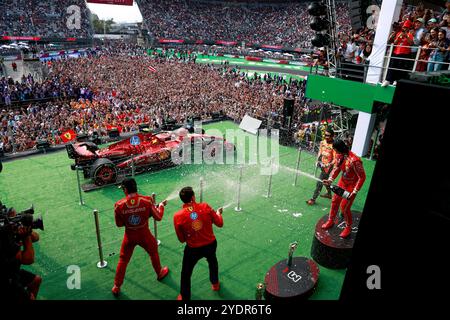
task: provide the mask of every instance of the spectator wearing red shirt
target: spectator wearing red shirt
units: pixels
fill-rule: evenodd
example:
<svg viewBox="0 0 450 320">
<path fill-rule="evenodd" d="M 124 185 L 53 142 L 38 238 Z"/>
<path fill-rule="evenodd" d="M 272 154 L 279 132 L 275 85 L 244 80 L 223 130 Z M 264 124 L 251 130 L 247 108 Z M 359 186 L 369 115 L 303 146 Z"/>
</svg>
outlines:
<svg viewBox="0 0 450 320">
<path fill-rule="evenodd" d="M 135 247 L 138 245 L 145 249 L 149 255 L 154 269 L 157 275 L 157 280 L 160 281 L 168 274 L 169 270 L 167 266 L 161 268 L 157 242 L 154 236 L 150 232 L 147 220 L 151 217 L 160 222 L 164 214 L 164 207 L 167 203 L 167 200 L 157 206 L 153 202 L 152 197 L 141 195 L 137 193 L 137 188 L 136 181 L 132 178 L 127 178 L 120 184 L 126 197 L 116 202 L 114 209 L 115 215 L 115 222 L 118 227 L 125 227 L 125 233 L 121 248 L 119 262 L 116 270 L 116 274 L 112 291 L 113 295 L 118 296 L 124 279 L 127 266 L 130 260 Z"/>
<path fill-rule="evenodd" d="M 215 211 L 206 203 L 196 203 L 195 194 L 192 187 L 186 187 L 180 190 L 179 195 L 184 204 L 182 209 L 174 214 L 174 226 L 179 241 L 186 244 L 184 251 L 182 266 L 180 292 L 176 300 L 190 300 L 191 296 L 191 278 L 193 270 L 197 262 L 202 258 L 206 258 L 208 262 L 210 279 L 212 286 L 212 290 L 217 291 L 220 289 L 220 285 L 218 275 L 218 263 L 216 255 L 217 243 L 213 230 L 213 224 L 220 228 L 223 226 L 222 207 Z"/>
<path fill-rule="evenodd" d="M 404 78 L 406 78 L 408 70 L 411 71 L 412 67 L 412 64 L 410 60 L 404 60 L 411 58 L 411 48 L 414 44 L 414 36 L 411 30 L 413 28 L 413 24 L 410 20 L 406 20 L 402 25 L 401 30 L 397 32 L 393 32 L 390 37 L 389 42 L 393 43 L 394 47 L 392 56 L 390 62 L 389 68 L 387 73 L 386 80 L 383 84 L 383 86 L 387 86 L 389 83 L 394 82 L 394 86 L 397 80 Z M 393 70 L 393 68 L 398 69 L 403 69 L 401 70 Z"/>
</svg>

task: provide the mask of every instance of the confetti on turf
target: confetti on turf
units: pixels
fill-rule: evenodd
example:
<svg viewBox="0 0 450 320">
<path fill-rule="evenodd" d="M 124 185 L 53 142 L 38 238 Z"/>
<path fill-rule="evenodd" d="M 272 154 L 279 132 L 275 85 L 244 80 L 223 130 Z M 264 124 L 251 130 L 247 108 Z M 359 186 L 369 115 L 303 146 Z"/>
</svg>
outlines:
<svg viewBox="0 0 450 320">
<path fill-rule="evenodd" d="M 292 215 L 296 218 L 301 217 L 302 217 L 302 213 L 293 213 Z"/>
</svg>

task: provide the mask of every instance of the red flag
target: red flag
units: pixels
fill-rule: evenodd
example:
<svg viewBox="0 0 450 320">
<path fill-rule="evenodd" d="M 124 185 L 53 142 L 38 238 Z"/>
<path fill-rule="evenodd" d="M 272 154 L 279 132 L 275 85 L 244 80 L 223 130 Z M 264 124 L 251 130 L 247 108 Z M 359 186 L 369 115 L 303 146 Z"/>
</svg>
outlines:
<svg viewBox="0 0 450 320">
<path fill-rule="evenodd" d="M 61 140 L 62 138 L 63 143 L 66 143 L 71 141 L 75 139 L 76 139 L 76 132 L 70 129 L 64 132 L 60 135 Z"/>
<path fill-rule="evenodd" d="M 154 72 L 158 71 L 154 68 L 155 67 L 150 66 L 148 66 L 149 71 Z"/>
</svg>

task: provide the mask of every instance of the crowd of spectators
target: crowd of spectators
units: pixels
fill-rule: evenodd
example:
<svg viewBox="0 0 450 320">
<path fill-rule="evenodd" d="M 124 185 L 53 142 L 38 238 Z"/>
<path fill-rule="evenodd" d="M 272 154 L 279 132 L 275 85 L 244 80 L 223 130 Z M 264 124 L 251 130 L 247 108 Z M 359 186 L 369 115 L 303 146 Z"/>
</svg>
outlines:
<svg viewBox="0 0 450 320">
<path fill-rule="evenodd" d="M 10 77 L 4 77 L 0 78 L 0 106 L 4 105 L 9 106 L 16 102 L 21 102 L 28 100 L 33 100 L 51 98 L 65 98 L 77 96 L 79 93 L 80 89 L 73 86 L 70 78 L 62 79 L 57 75 L 55 75 L 51 78 L 49 78 L 42 82 L 37 82 L 30 73 L 28 76 L 23 75 L 20 81 L 15 81 Z"/>
<path fill-rule="evenodd" d="M 220 40 L 244 42 L 248 44 L 259 43 L 273 45 L 280 45 L 298 48 L 311 48 L 310 40 L 314 33 L 309 26 L 311 18 L 307 11 L 307 3 L 292 2 L 263 4 L 241 4 L 237 3 L 233 5 L 221 2 L 207 3 L 189 0 L 139 0 L 137 1 L 150 36 L 157 39 L 161 38 L 201 40 Z M 350 23 L 348 2 L 338 2 L 336 11 L 338 30 L 348 30 Z"/>
<path fill-rule="evenodd" d="M 18 109 L 13 106 L 4 108 L 0 114 L 0 134 L 5 152 L 28 150 L 34 146 L 39 139 L 46 139 L 52 144 L 62 143 L 58 135 L 66 130 L 72 129 L 79 133 L 92 134 L 95 130 L 101 135 L 106 135 L 109 127 L 119 127 L 121 132 L 137 131 L 140 123 L 148 123 L 152 129 L 161 127 L 165 120 L 172 118 L 178 123 L 183 123 L 195 117 L 202 119 L 210 118 L 213 113 L 218 112 L 238 121 L 246 114 L 263 119 L 270 117 L 275 121 L 281 117 L 284 97 L 294 98 L 297 111 L 292 121 L 294 128 L 298 127 L 302 112 L 304 85 L 297 80 L 287 81 L 281 76 L 255 75 L 250 78 L 238 68 L 227 65 L 201 65 L 194 62 L 196 56 L 179 58 L 173 55 L 143 56 L 137 48 L 128 48 L 120 52 L 114 47 L 86 57 L 61 59 L 52 63 L 48 79 L 41 84 L 36 84 L 31 77 L 25 77 L 19 87 L 32 88 L 36 86 L 65 89 L 66 97 L 60 95 L 53 101 L 42 103 L 31 103 Z M 77 99 L 68 99 L 71 93 L 76 95 Z M 149 71 L 149 67 L 156 68 L 156 72 Z"/>
<path fill-rule="evenodd" d="M 393 25 L 388 44 L 394 44 L 389 67 L 383 86 L 393 83 L 402 78 L 407 78 L 409 71 L 437 71 L 449 68 L 450 56 L 449 52 L 450 34 L 448 27 L 450 22 L 450 1 L 445 1 L 445 8 L 436 10 L 428 9 L 422 4 L 415 6 L 410 5 L 405 1 L 398 19 Z M 365 26 L 358 29 L 348 28 L 342 28 L 338 31 L 339 45 L 337 57 L 342 69 L 346 69 L 348 73 L 357 65 L 368 64 L 372 49 L 375 36 L 375 29 L 371 29 Z M 320 52 L 313 65 L 322 66 L 326 72 L 329 67 L 324 48 L 320 48 Z M 355 79 L 363 80 L 363 69 L 356 71 Z M 415 58 L 419 59 L 418 63 L 414 63 Z"/>
<path fill-rule="evenodd" d="M 389 42 L 394 45 L 393 56 L 389 67 L 402 70 L 389 70 L 384 85 L 395 82 L 402 78 L 406 78 L 408 71 L 425 71 L 429 72 L 449 69 L 450 57 L 450 34 L 449 30 L 450 18 L 450 1 L 446 1 L 444 10 L 437 10 L 427 9 L 421 4 L 417 6 L 404 6 L 400 15 L 400 19 L 394 24 L 391 34 L 389 38 Z M 418 57 L 419 61 L 416 65 L 413 60 Z"/>
<path fill-rule="evenodd" d="M 93 36 L 93 31 L 90 20 L 90 13 L 84 0 L 60 0 L 56 1 L 44 0 L 0 0 L 0 36 L 36 36 L 50 38 L 63 38 L 68 37 L 89 38 Z M 73 12 L 67 9 L 74 5 L 80 7 L 80 21 L 81 23 L 79 27 L 69 27 L 68 21 Z"/>
</svg>

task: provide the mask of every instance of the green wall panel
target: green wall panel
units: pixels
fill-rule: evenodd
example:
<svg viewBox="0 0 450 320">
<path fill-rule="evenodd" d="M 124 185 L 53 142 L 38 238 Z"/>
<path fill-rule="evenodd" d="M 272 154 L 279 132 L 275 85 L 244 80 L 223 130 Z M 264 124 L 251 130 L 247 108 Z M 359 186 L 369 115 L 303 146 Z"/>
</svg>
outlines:
<svg viewBox="0 0 450 320">
<path fill-rule="evenodd" d="M 393 96 L 396 88 L 392 86 L 382 87 L 379 85 L 375 85 L 340 79 L 316 75 L 308 75 L 308 79 L 306 91 L 306 97 L 316 100 L 322 101 L 368 113 L 372 113 L 373 105 L 375 101 L 383 102 L 388 104 L 392 102 Z"/>
</svg>

